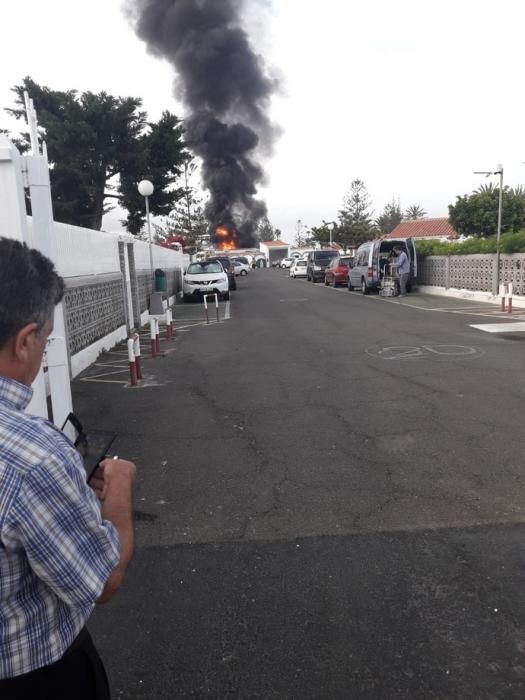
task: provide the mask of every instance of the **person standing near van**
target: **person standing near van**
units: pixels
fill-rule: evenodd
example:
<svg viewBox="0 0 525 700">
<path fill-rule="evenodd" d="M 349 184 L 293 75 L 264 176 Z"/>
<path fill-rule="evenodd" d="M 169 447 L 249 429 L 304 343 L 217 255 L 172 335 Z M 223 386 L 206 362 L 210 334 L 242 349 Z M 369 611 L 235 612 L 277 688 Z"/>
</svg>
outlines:
<svg viewBox="0 0 525 700">
<path fill-rule="evenodd" d="M 395 246 L 393 250 L 394 250 L 397 256 L 396 262 L 394 264 L 397 268 L 399 273 L 400 291 L 399 297 L 403 297 L 406 296 L 407 290 L 407 286 L 410 270 L 410 265 L 408 257 L 405 251 L 399 246 Z"/>
</svg>

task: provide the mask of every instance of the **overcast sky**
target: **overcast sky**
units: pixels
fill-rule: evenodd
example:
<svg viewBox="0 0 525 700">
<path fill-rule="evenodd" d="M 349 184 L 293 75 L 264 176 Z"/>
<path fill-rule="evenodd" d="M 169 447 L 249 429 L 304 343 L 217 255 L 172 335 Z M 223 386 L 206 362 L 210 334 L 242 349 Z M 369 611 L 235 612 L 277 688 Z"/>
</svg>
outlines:
<svg viewBox="0 0 525 700">
<path fill-rule="evenodd" d="M 247 0 L 253 41 L 270 69 L 281 76 L 282 91 L 272 104 L 272 117 L 284 129 L 272 159 L 267 162 L 268 184 L 261 193 L 267 201 L 271 222 L 282 230 L 284 239 L 291 241 L 299 218 L 309 227 L 334 218 L 353 178 L 362 178 L 370 191 L 376 215 L 394 195 L 403 207 L 419 203 L 432 216 L 446 216 L 457 195 L 469 192 L 483 181 L 471 171 L 495 168 L 500 161 L 505 167 L 505 182 L 512 186 L 525 182 L 525 92 L 523 88 L 523 51 L 524 3 L 519 0 L 370 0 L 358 3 L 347 0 Z M 172 91 L 173 73 L 170 66 L 149 56 L 123 17 L 121 0 L 46 0 L 6 1 L 2 3 L 3 33 L 0 49 L 0 106 L 13 104 L 9 88 L 26 75 L 53 88 L 101 91 L 141 97 L 150 116 L 157 119 L 164 108 L 185 116 Z M 114 229 L 115 216 L 104 224 Z M 8 120 L 2 115 L 0 126 L 8 126 Z"/>
</svg>

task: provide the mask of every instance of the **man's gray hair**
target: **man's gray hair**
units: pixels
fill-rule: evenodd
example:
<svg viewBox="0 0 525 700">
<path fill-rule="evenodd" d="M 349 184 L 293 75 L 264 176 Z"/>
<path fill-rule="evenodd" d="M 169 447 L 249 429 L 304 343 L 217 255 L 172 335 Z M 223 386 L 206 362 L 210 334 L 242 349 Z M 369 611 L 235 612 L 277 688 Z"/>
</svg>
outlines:
<svg viewBox="0 0 525 700">
<path fill-rule="evenodd" d="M 16 240 L 0 237 L 0 349 L 26 325 L 35 322 L 40 330 L 53 317 L 54 307 L 61 301 L 65 288 L 64 281 L 57 273 L 52 262 L 38 251 Z"/>
</svg>

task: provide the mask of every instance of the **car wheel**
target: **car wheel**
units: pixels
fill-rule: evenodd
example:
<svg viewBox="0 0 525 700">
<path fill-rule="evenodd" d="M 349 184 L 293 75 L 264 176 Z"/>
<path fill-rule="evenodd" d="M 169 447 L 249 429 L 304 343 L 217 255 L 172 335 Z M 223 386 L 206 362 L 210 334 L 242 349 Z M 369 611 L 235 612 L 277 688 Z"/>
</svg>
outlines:
<svg viewBox="0 0 525 700">
<path fill-rule="evenodd" d="M 222 295 L 222 299 L 225 301 L 229 301 L 230 299 L 230 295 L 229 291 L 223 294 Z"/>
<path fill-rule="evenodd" d="M 366 281 L 363 277 L 361 284 L 361 290 L 363 295 L 367 295 L 368 293 L 368 288 L 366 282 Z"/>
<path fill-rule="evenodd" d="M 240 273 L 241 276 L 246 276 L 247 274 L 246 270 L 243 269 Z"/>
<path fill-rule="evenodd" d="M 190 295 L 189 295 L 185 293 L 183 295 L 183 301 L 184 303 L 188 303 L 191 299 Z"/>
</svg>

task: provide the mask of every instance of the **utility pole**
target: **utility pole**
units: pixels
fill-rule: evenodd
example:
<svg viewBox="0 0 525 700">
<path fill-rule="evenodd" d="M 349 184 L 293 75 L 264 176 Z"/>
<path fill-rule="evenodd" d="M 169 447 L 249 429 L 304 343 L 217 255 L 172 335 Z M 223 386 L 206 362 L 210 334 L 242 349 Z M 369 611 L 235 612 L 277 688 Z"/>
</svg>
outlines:
<svg viewBox="0 0 525 700">
<path fill-rule="evenodd" d="M 191 210 L 190 193 L 188 183 L 188 169 L 190 160 L 186 158 L 184 161 L 184 167 L 185 189 L 186 201 L 187 215 L 187 219 L 189 238 L 192 239 L 192 225 Z"/>
<path fill-rule="evenodd" d="M 504 170 L 502 164 L 498 164 L 496 171 L 474 171 L 474 174 L 484 174 L 487 178 L 491 175 L 500 175 L 500 181 L 498 203 L 497 232 L 496 257 L 496 267 L 493 284 L 493 294 L 497 295 L 499 291 L 500 271 L 500 243 L 502 223 L 502 209 L 503 187 L 503 178 Z"/>
</svg>

